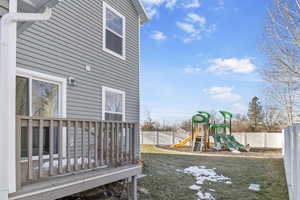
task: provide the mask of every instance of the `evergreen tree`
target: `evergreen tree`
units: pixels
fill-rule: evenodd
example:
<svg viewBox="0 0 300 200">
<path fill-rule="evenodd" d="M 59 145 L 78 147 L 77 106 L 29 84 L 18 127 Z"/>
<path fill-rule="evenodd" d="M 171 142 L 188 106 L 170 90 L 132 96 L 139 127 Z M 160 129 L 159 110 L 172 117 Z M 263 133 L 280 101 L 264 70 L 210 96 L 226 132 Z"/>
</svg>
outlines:
<svg viewBox="0 0 300 200">
<path fill-rule="evenodd" d="M 263 114 L 262 107 L 259 101 L 259 98 L 255 96 L 255 98 L 254 96 L 249 104 L 248 113 L 247 115 L 250 122 L 250 126 L 252 130 L 253 131 L 257 131 L 258 129 L 259 124 L 261 124 L 263 120 Z"/>
</svg>

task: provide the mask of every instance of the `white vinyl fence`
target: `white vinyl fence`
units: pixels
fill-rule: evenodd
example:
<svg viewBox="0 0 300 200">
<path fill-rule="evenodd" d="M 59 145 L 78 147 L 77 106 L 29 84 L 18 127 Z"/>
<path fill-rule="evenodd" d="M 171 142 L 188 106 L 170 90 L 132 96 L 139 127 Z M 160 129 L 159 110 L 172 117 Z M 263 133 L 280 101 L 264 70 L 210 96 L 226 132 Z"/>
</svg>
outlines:
<svg viewBox="0 0 300 200">
<path fill-rule="evenodd" d="M 283 144 L 283 134 L 281 133 L 233 133 L 233 135 L 237 140 L 239 142 L 244 145 L 248 144 L 252 147 L 275 148 L 282 148 Z M 168 145 L 177 144 L 184 139 L 189 136 L 191 136 L 191 132 L 163 132 L 156 131 L 152 132 L 141 132 L 140 143 L 143 144 L 164 145 Z M 187 144 L 191 146 L 191 143 Z"/>
<path fill-rule="evenodd" d="M 300 158 L 299 160 L 300 152 L 300 124 L 296 124 L 296 125 L 288 127 L 289 128 L 284 129 L 284 149 L 283 147 L 284 162 L 285 170 L 287 181 L 289 192 L 289 199 L 292 200 L 299 200 L 300 198 Z"/>
</svg>

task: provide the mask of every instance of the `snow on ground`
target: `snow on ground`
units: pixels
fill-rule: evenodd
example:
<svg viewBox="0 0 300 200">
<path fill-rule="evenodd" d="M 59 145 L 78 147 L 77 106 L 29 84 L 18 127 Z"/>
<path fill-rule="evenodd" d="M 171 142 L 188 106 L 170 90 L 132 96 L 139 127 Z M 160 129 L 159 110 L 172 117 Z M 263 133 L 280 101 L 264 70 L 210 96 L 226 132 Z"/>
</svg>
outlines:
<svg viewBox="0 0 300 200">
<path fill-rule="evenodd" d="M 188 168 L 187 168 L 182 171 L 183 170 L 175 170 L 178 172 L 182 172 L 186 174 L 190 174 L 196 178 L 196 183 L 190 187 L 191 190 L 195 190 L 198 191 L 197 196 L 198 196 L 198 200 L 216 200 L 212 194 L 206 191 L 204 191 L 200 185 L 204 184 L 204 182 L 215 182 L 227 184 L 232 184 L 231 179 L 222 175 L 217 174 L 215 170 L 216 170 L 216 168 L 210 169 L 208 169 L 204 166 L 192 166 Z M 210 189 L 209 190 L 210 192 L 214 192 L 216 190 Z"/>
<path fill-rule="evenodd" d="M 83 158 L 85 159 L 79 158 L 78 157 L 77 163 L 78 165 L 82 165 L 82 161 L 85 164 L 89 164 L 89 162 L 88 158 Z M 47 161 L 43 163 L 43 169 L 49 169 L 50 165 L 50 163 L 51 162 Z M 66 159 L 62 159 L 61 161 L 61 165 L 62 167 L 66 167 L 68 163 L 68 160 Z M 59 164 L 59 159 L 58 161 L 57 159 L 53 161 L 52 167 L 58 168 Z M 69 160 L 71 166 L 75 165 L 75 158 L 74 160 L 73 158 Z M 95 160 L 93 159 L 91 159 L 91 163 L 95 163 Z M 40 168 L 38 167 L 34 168 L 36 169 Z"/>
</svg>

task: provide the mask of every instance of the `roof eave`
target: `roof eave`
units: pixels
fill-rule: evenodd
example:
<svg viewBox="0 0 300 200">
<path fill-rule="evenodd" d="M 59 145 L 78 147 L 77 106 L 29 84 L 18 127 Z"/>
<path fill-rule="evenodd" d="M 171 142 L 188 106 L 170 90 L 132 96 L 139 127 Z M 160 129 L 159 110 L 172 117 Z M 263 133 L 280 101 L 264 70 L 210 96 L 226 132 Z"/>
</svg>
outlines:
<svg viewBox="0 0 300 200">
<path fill-rule="evenodd" d="M 149 16 L 148 16 L 147 12 L 142 3 L 140 0 L 133 0 L 133 2 L 137 10 L 139 15 L 140 15 L 140 21 L 141 25 L 142 25 L 150 20 Z"/>
</svg>

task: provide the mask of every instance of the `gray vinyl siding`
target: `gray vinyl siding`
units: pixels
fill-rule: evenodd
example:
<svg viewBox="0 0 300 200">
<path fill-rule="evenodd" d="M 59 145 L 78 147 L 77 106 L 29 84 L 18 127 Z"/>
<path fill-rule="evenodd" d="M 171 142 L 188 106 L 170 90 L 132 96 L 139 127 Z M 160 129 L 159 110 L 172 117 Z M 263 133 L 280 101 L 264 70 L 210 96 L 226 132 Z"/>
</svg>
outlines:
<svg viewBox="0 0 300 200">
<path fill-rule="evenodd" d="M 131 0 L 106 0 L 104 1 L 117 10 L 126 17 L 126 60 L 123 60 L 102 50 L 102 36 L 103 32 L 102 19 L 102 11 L 103 1 L 97 0 L 66 0 L 58 3 L 53 9 L 53 16 L 49 21 L 43 22 L 36 22 L 23 31 L 18 35 L 17 50 L 17 67 L 23 68 L 64 78 L 70 77 L 74 77 L 78 83 L 77 87 L 67 86 L 67 118 L 94 119 L 102 119 L 102 86 L 105 86 L 121 90 L 126 92 L 126 121 L 135 122 L 139 122 L 139 30 L 138 15 L 133 5 Z M 85 72 L 85 66 L 89 64 L 92 68 L 92 72 Z"/>
</svg>

